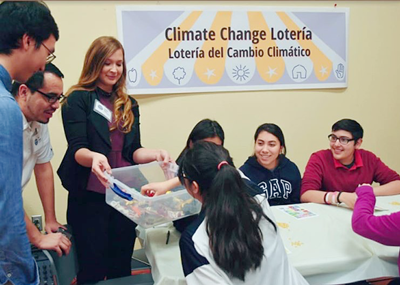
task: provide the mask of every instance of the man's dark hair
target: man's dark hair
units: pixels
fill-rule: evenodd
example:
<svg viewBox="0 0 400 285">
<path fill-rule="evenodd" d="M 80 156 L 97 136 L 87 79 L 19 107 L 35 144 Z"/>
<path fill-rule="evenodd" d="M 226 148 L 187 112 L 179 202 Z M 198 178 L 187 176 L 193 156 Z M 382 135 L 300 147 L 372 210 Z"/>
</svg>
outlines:
<svg viewBox="0 0 400 285">
<path fill-rule="evenodd" d="M 24 83 L 31 91 L 35 91 L 31 89 L 35 89 L 37 90 L 43 87 L 44 81 L 44 74 L 47 73 L 51 73 L 55 75 L 60 78 L 64 78 L 64 76 L 62 72 L 53 64 L 52 63 L 48 63 L 45 67 L 44 71 L 39 71 L 35 73 L 30 77 L 26 83 Z M 13 96 L 17 96 L 19 88 L 21 84 L 21 83 L 14 81 L 12 85 L 12 89 L 11 92 Z"/>
<path fill-rule="evenodd" d="M 0 25 L 1 29 L 0 36 L 0 54 L 4 54 L 8 55 L 12 53 L 12 50 L 20 47 L 23 35 L 26 34 L 36 41 L 36 48 L 39 48 L 43 41 L 47 40 L 52 34 L 57 41 L 59 37 L 59 33 L 57 25 L 48 8 L 44 2 L 30 1 L 5 1 L 0 4 Z"/>
<path fill-rule="evenodd" d="M 363 138 L 363 129 L 360 124 L 356 121 L 351 119 L 342 119 L 333 124 L 332 129 L 332 131 L 337 131 L 342 130 L 347 131 L 351 133 L 355 142 L 355 143 L 361 138 Z"/>
</svg>

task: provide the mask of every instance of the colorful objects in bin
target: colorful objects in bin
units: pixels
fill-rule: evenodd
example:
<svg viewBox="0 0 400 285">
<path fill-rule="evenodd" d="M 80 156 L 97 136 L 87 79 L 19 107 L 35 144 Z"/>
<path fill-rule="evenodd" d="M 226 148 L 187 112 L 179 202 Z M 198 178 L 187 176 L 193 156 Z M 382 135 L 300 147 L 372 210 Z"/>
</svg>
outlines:
<svg viewBox="0 0 400 285">
<path fill-rule="evenodd" d="M 169 222 L 195 214 L 199 212 L 201 208 L 200 202 L 196 200 L 182 187 L 168 192 L 168 194 L 154 197 L 145 196 L 141 194 L 139 190 L 143 183 L 156 182 L 171 176 L 171 174 L 167 175 L 165 168 L 160 168 L 162 165 L 151 163 L 153 164 L 132 166 L 112 170 L 115 177 L 105 174 L 110 184 L 106 192 L 106 202 L 111 206 L 136 223 L 146 228 Z M 160 176 L 155 175 L 157 171 L 161 171 Z"/>
<path fill-rule="evenodd" d="M 164 203 L 153 203 L 151 199 L 144 201 L 140 201 L 134 200 L 128 201 L 121 197 L 115 196 L 114 200 L 109 204 L 113 207 L 138 224 L 142 225 L 144 227 L 148 227 L 179 219 L 193 214 L 198 212 L 198 202 L 193 197 L 185 200 L 178 198 L 174 198 L 170 200 L 165 200 Z"/>
</svg>

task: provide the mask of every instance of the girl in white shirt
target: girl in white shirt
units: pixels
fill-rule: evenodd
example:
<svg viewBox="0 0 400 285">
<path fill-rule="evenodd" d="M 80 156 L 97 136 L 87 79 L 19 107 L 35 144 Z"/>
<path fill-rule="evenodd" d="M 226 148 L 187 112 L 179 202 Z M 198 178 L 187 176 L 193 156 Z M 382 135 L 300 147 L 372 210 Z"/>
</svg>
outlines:
<svg viewBox="0 0 400 285">
<path fill-rule="evenodd" d="M 192 196 L 202 202 L 202 210 L 198 218 L 182 233 L 180 245 L 183 268 L 186 279 L 188 285 L 201 284 L 244 284 L 259 285 L 263 284 L 302 285 L 308 283 L 289 262 L 281 239 L 277 231 L 267 199 L 260 191 L 249 189 L 250 186 L 245 184 L 238 171 L 234 166 L 228 151 L 222 147 L 208 142 L 197 142 L 185 154 L 181 162 L 178 176 L 181 182 Z"/>
</svg>

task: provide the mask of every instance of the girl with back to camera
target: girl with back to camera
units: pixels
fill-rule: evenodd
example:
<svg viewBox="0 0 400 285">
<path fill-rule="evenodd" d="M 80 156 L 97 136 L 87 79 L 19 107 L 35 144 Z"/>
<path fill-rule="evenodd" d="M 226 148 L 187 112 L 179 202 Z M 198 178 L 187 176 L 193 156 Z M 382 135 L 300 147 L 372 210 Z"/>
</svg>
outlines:
<svg viewBox="0 0 400 285">
<path fill-rule="evenodd" d="M 202 202 L 202 209 L 198 219 L 191 224 L 181 235 L 180 246 L 183 268 L 186 279 L 188 285 L 197 284 L 249 284 L 253 285 L 264 284 L 290 285 L 294 284 L 299 285 L 308 284 L 296 269 L 290 265 L 281 239 L 277 231 L 268 202 L 264 195 L 251 195 L 247 185 L 234 165 L 228 151 L 222 147 L 208 142 L 197 142 L 185 154 L 180 166 L 178 175 L 181 182 L 192 196 Z"/>
<path fill-rule="evenodd" d="M 287 204 L 300 203 L 300 198 L 301 176 L 298 167 L 286 157 L 286 148 L 284 136 L 282 130 L 275 124 L 267 123 L 258 127 L 255 133 L 254 138 L 255 143 L 254 148 L 254 155 L 248 158 L 244 165 L 239 168 L 248 178 L 264 190 L 268 198 L 270 205 L 282 205 Z"/>
<path fill-rule="evenodd" d="M 58 171 L 63 185 L 69 192 L 68 198 L 67 221 L 71 225 L 76 243 L 79 268 L 77 278 L 78 284 L 131 275 L 131 258 L 136 236 L 134 223 L 105 203 L 105 187 L 108 181 L 103 172 L 111 173 L 111 168 L 121 167 L 158 160 L 166 162 L 171 161 L 167 151 L 154 149 L 146 149 L 141 146 L 139 122 L 139 108 L 136 101 L 125 92 L 126 72 L 126 66 L 123 47 L 119 41 L 112 37 L 100 37 L 93 42 L 86 53 L 82 72 L 77 84 L 71 87 L 67 93 L 66 103 L 62 107 L 62 114 L 64 129 L 68 143 L 68 148 Z"/>
</svg>

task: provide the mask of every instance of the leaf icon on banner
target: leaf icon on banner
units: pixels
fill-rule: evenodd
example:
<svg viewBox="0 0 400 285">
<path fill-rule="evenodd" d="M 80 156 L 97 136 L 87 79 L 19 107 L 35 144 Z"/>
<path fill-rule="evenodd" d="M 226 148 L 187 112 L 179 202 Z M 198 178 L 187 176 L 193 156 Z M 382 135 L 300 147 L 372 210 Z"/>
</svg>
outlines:
<svg viewBox="0 0 400 285">
<path fill-rule="evenodd" d="M 185 68 L 179 67 L 177 68 L 173 71 L 173 74 L 174 78 L 178 80 L 178 81 L 180 85 L 180 80 L 184 79 L 186 75 L 186 73 L 184 69 Z"/>
</svg>

